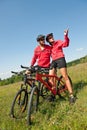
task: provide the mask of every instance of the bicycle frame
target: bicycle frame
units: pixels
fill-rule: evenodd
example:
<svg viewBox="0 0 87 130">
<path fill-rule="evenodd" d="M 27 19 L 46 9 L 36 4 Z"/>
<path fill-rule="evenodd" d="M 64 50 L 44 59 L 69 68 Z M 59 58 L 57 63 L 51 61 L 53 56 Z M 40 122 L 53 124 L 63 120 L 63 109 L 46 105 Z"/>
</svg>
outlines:
<svg viewBox="0 0 87 130">
<path fill-rule="evenodd" d="M 28 69 L 30 71 L 37 73 L 35 74 L 35 80 L 39 81 L 41 83 L 46 86 L 46 88 L 48 88 L 48 90 L 50 90 L 54 95 L 57 95 L 58 94 L 59 95 L 60 93 L 64 91 L 67 90 L 67 87 L 65 83 L 61 78 L 55 75 L 49 75 L 49 74 L 45 73 L 45 71 L 43 71 L 44 69 L 42 68 L 39 69 L 38 66 L 35 66 L 33 68 L 30 67 L 30 68 L 29 67 L 26 67 L 21 65 L 21 68 L 25 68 L 25 69 Z M 50 77 L 55 78 L 55 81 L 57 81 L 57 83 L 58 83 L 58 81 L 61 82 L 60 85 L 62 85 L 63 87 L 58 87 L 58 84 L 57 84 L 57 86 L 56 85 L 54 89 L 52 87 L 51 85 L 49 85 L 49 83 L 47 81 L 44 81 L 43 77 L 45 77 L 45 78 L 50 78 Z M 42 73 L 40 73 L 41 71 Z M 40 69 L 42 69 L 40 70 Z M 43 72 L 44 72 L 44 73 Z M 63 85 L 62 84 L 63 84 Z"/>
<path fill-rule="evenodd" d="M 52 89 L 52 87 L 46 81 L 43 80 L 43 77 L 48 78 L 52 77 L 52 78 L 55 78 L 56 79 L 56 81 L 60 81 L 61 80 L 61 81 L 64 84 L 64 82 L 57 76 L 56 75 L 49 75 L 49 74 L 41 74 L 37 72 L 36 74 L 36 80 L 39 81 L 42 83 L 52 92 L 52 94 L 57 95 L 58 93 L 60 93 L 60 92 L 58 92 L 58 90 L 56 89 L 56 86 L 55 89 Z M 65 91 L 67 88 L 65 84 Z M 64 88 L 63 91 L 64 91 Z M 62 92 L 62 91 L 61 92 Z"/>
</svg>

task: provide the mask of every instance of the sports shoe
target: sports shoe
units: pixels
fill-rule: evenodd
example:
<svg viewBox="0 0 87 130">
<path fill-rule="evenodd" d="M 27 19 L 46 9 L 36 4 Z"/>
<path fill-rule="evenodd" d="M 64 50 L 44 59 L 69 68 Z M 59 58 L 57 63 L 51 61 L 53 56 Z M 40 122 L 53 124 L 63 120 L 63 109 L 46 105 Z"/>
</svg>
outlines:
<svg viewBox="0 0 87 130">
<path fill-rule="evenodd" d="M 69 99 L 69 103 L 71 104 L 75 103 L 76 99 L 74 96 L 70 96 Z"/>
</svg>

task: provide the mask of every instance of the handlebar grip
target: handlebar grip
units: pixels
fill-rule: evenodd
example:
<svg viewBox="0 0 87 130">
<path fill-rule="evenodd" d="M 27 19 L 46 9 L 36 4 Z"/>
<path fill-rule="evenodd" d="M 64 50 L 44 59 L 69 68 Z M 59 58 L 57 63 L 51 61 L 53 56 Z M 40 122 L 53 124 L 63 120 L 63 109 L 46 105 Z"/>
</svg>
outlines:
<svg viewBox="0 0 87 130">
<path fill-rule="evenodd" d="M 11 71 L 11 73 L 18 74 L 18 72 Z"/>
<path fill-rule="evenodd" d="M 21 65 L 21 68 L 29 69 L 29 67 L 24 67 L 26 66 Z"/>
<path fill-rule="evenodd" d="M 18 75 L 24 74 L 22 73 L 24 72 L 17 72 L 11 71 L 11 73 Z"/>
</svg>

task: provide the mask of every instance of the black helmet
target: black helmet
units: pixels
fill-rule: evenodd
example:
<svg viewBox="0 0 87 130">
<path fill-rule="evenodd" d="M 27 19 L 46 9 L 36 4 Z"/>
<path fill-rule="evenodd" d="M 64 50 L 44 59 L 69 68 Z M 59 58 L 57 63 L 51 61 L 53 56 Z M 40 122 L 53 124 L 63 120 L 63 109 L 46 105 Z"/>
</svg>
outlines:
<svg viewBox="0 0 87 130">
<path fill-rule="evenodd" d="M 47 42 L 50 42 L 48 40 L 51 35 L 53 38 L 53 33 L 49 33 L 51 34 L 47 34 L 46 39 Z"/>
<path fill-rule="evenodd" d="M 40 36 L 39 34 L 36 40 L 39 41 L 41 39 L 45 39 L 45 36 L 41 34 Z"/>
</svg>

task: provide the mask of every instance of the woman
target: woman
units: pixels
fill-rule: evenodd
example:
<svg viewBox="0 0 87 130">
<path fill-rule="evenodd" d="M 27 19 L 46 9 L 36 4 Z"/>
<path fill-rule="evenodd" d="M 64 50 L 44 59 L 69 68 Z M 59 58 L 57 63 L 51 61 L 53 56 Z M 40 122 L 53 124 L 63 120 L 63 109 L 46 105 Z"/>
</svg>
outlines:
<svg viewBox="0 0 87 130">
<path fill-rule="evenodd" d="M 75 101 L 75 97 L 73 96 L 73 92 L 72 87 L 70 81 L 68 77 L 66 64 L 65 57 L 63 52 L 63 48 L 66 47 L 70 46 L 69 45 L 68 30 L 65 30 L 64 33 L 64 41 L 60 40 L 55 41 L 53 35 L 53 33 L 51 33 L 46 36 L 46 40 L 52 47 L 52 51 L 51 56 L 52 54 L 52 60 L 51 67 L 49 68 L 51 68 L 49 73 L 50 75 L 54 75 L 55 73 L 55 69 L 58 68 L 59 68 L 60 72 L 64 79 L 70 95 L 69 97 L 69 101 L 70 103 L 74 103 Z M 54 86 L 55 86 L 55 84 L 52 78 L 51 77 L 50 81 L 53 85 Z M 54 89 L 54 87 L 52 88 Z"/>
</svg>

